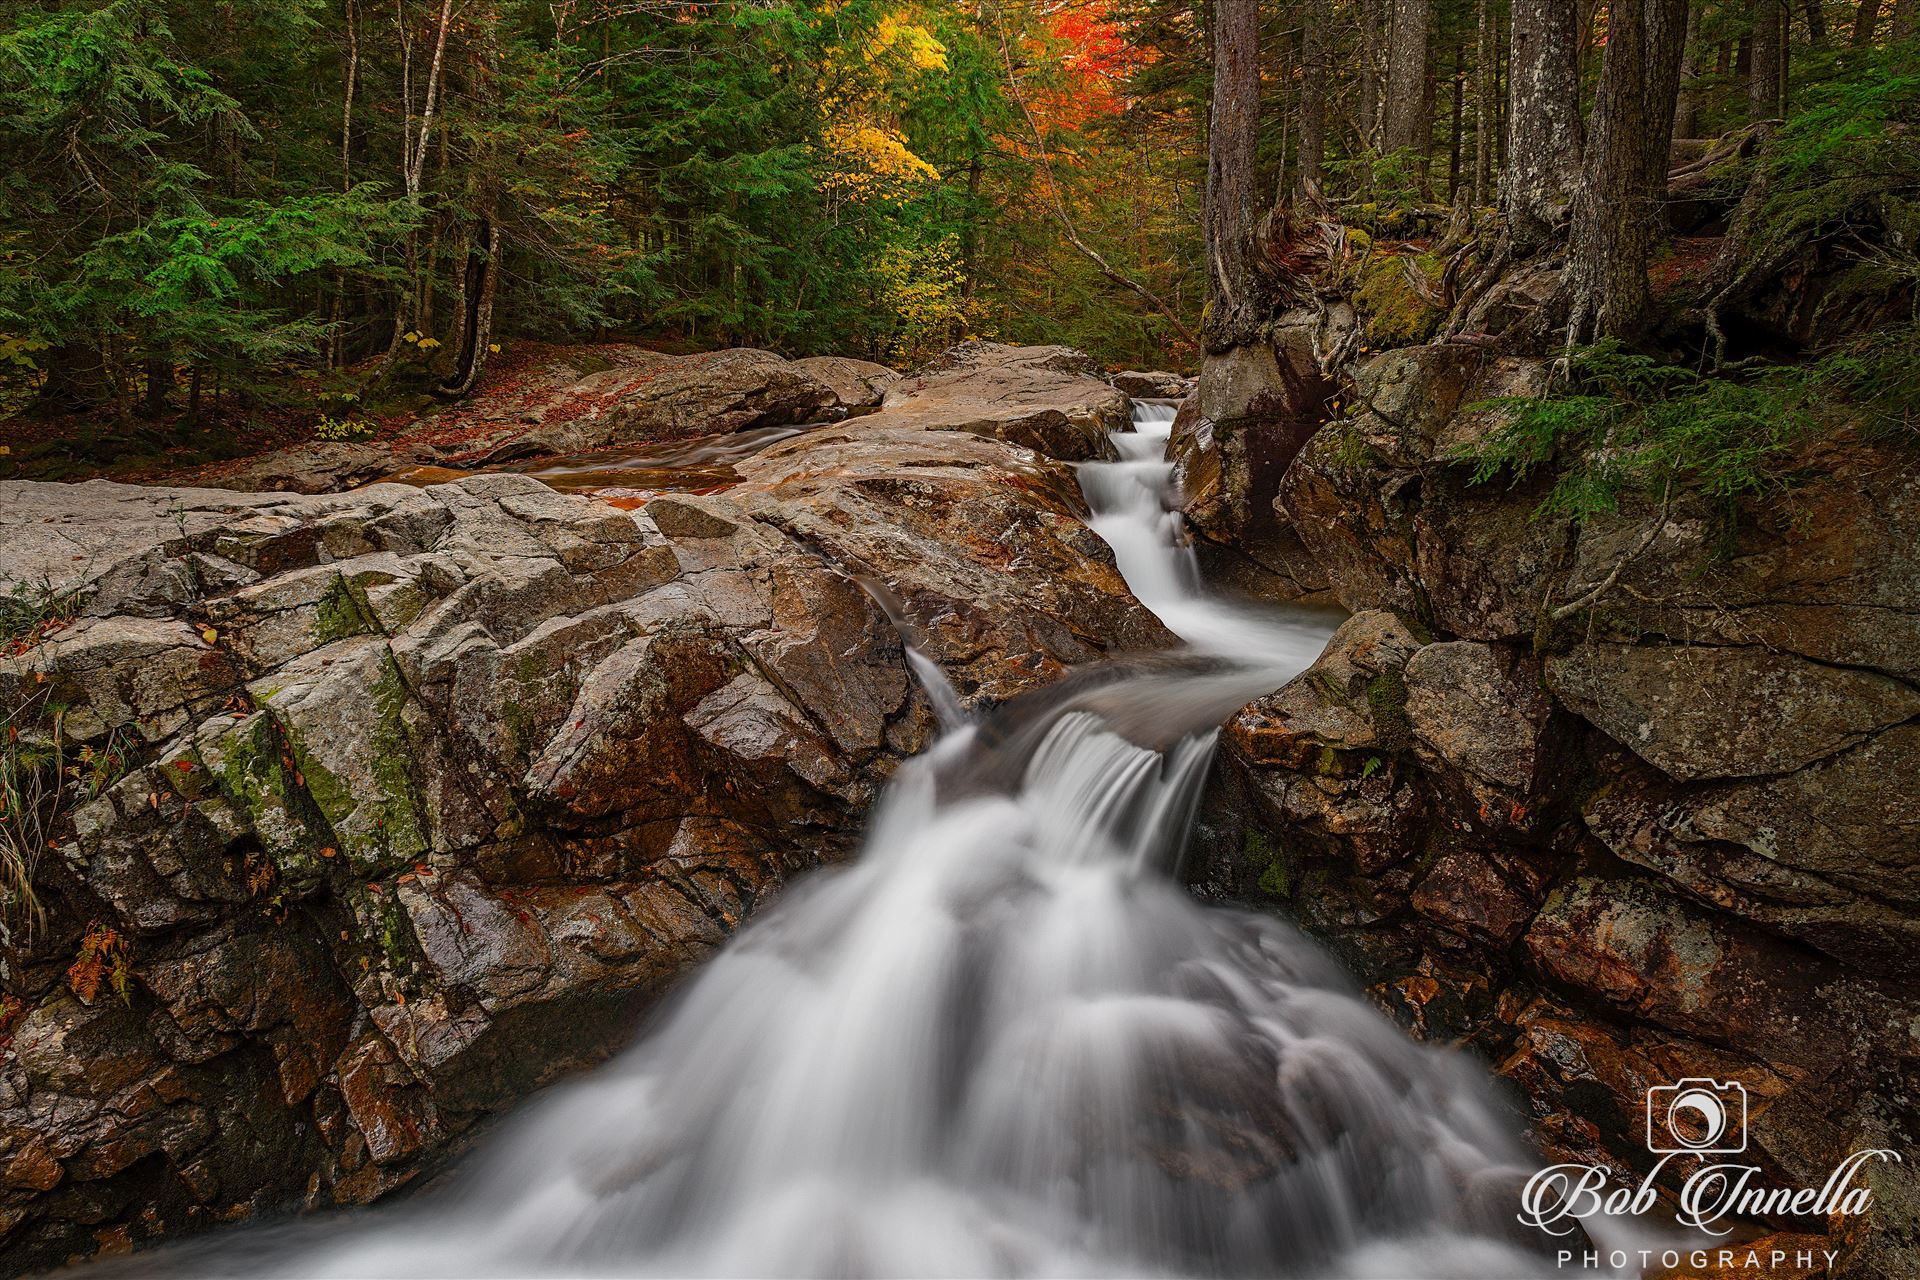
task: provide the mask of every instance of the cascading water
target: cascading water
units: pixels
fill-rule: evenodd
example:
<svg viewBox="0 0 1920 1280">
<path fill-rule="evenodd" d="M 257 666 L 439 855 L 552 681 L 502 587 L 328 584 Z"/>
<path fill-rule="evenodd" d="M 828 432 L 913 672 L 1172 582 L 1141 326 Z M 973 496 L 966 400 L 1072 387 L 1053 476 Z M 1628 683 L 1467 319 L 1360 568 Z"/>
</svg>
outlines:
<svg viewBox="0 0 1920 1280">
<path fill-rule="evenodd" d="M 981 723 L 963 722 L 900 771 L 876 813 L 862 858 L 797 883 L 690 981 L 656 1029 L 607 1069 L 552 1094 L 512 1122 L 450 1189 L 356 1219 L 255 1232 L 171 1256 L 184 1274 L 371 1276 L 1251 1275 L 1490 1278 L 1544 1275 L 1549 1262 L 1513 1241 L 1515 1193 L 1528 1162 L 1480 1074 L 1461 1056 L 1413 1045 L 1367 1005 L 1310 942 L 1272 918 L 1197 905 L 1171 879 L 1224 716 L 1293 675 L 1319 653 L 1326 628 L 1205 600 L 1166 499 L 1169 412 L 1146 405 L 1116 462 L 1083 466 L 1087 500 L 1130 585 L 1196 653 L 1082 673 Z"/>
</svg>

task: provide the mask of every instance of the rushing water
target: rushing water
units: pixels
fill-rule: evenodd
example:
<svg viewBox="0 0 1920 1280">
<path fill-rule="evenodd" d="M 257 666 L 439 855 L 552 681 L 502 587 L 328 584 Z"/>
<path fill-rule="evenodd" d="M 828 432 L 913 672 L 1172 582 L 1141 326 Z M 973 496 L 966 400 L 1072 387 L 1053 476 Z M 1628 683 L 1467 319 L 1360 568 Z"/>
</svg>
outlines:
<svg viewBox="0 0 1920 1280">
<path fill-rule="evenodd" d="M 551 1094 L 503 1129 L 452 1188 L 330 1227 L 248 1233 L 179 1261 L 189 1274 L 372 1276 L 739 1276 L 1242 1275 L 1493 1278 L 1543 1275 L 1551 1264 L 1511 1242 L 1525 1155 L 1480 1073 L 1464 1057 L 1412 1044 L 1366 1003 L 1314 945 L 1270 917 L 1197 905 L 1171 877 L 1212 755 L 1216 726 L 1238 706 L 1283 682 L 1318 654 L 1325 626 L 1206 600 L 1166 499 L 1168 411 L 1143 406 L 1137 433 L 1116 438 L 1123 461 L 1082 467 L 1094 519 L 1138 596 L 1191 644 L 1188 656 L 1087 672 L 976 724 L 943 687 L 934 696 L 958 723 L 900 772 L 876 812 L 862 857 L 797 883 L 689 981 L 655 1029 L 608 1068 Z"/>
</svg>

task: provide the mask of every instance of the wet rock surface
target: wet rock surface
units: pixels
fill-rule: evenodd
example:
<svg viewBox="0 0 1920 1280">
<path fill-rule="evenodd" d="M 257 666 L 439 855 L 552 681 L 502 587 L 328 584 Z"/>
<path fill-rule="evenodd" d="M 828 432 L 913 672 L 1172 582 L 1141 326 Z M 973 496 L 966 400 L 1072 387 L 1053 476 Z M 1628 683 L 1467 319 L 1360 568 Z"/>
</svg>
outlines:
<svg viewBox="0 0 1920 1280">
<path fill-rule="evenodd" d="M 1354 323 L 1352 311 L 1337 307 L 1326 316 L 1304 310 L 1287 313 L 1275 323 L 1268 343 L 1242 347 L 1208 362 L 1176 418 L 1169 447 L 1189 524 L 1197 536 L 1202 562 L 1211 580 L 1272 599 L 1321 601 L 1330 583 L 1287 516 L 1272 500 L 1291 463 L 1326 415 L 1337 385 L 1321 368 L 1319 354 L 1337 344 Z"/>
<path fill-rule="evenodd" d="M 1354 615 L 1313 668 L 1234 719 L 1189 872 L 1201 891 L 1266 904 L 1303 922 L 1366 974 L 1377 1000 L 1422 1036 L 1474 1045 L 1523 1091 L 1539 1145 L 1552 1158 L 1604 1164 L 1636 1180 L 1650 1168 L 1644 1091 L 1691 1075 L 1744 1082 L 1750 1098 L 1749 1161 L 1771 1186 L 1819 1186 L 1851 1150 L 1885 1146 L 1907 1157 L 1861 1174 L 1878 1201 L 1869 1221 L 1755 1221 L 1752 1232 L 1813 1234 L 1842 1255 L 1834 1276 L 1898 1278 L 1920 1269 L 1920 1070 L 1919 919 L 1920 690 L 1915 681 L 1916 474 L 1909 455 L 1843 435 L 1813 449 L 1791 503 L 1745 508 L 1732 528 L 1695 500 L 1638 498 L 1581 526 L 1534 516 L 1539 483 L 1470 485 L 1457 455 L 1498 421 L 1490 399 L 1538 391 L 1545 365 L 1444 345 L 1391 352 L 1361 366 L 1359 407 L 1321 429 L 1277 485 L 1277 504 Z M 1679 1160 L 1661 1178 L 1670 1193 L 1696 1164 Z M 1551 616 L 1611 580 L 1585 607 Z"/>
<path fill-rule="evenodd" d="M 0 660 L 0 696 L 27 741 L 51 743 L 57 706 L 63 760 L 116 762 L 88 774 L 35 878 L 47 921 L 10 939 L 0 1077 L 0 1254 L 17 1271 L 284 1207 L 366 1203 L 432 1169 L 487 1117 L 546 1081 L 617 1048 L 636 1016 L 798 870 L 846 852 L 880 783 L 932 733 L 931 703 L 910 675 L 896 630 L 860 582 L 883 583 L 964 699 L 1008 698 L 1106 650 L 1163 647 L 1171 638 L 1129 595 L 1104 544 L 1089 532 L 1070 465 L 982 432 L 922 429 L 896 419 L 877 430 L 828 428 L 756 456 L 730 494 L 662 496 L 631 512 L 506 474 L 310 497 L 119 486 L 0 484 L 0 532 L 8 577 L 81 592 L 70 624 Z"/>
</svg>

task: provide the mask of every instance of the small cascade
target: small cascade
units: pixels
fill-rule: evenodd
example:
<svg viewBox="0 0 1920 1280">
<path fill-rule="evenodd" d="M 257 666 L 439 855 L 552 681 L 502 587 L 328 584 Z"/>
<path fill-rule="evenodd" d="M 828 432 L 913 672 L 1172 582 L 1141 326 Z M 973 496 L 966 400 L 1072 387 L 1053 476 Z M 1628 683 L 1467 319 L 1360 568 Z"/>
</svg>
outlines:
<svg viewBox="0 0 1920 1280">
<path fill-rule="evenodd" d="M 1172 413 L 1148 405 L 1115 444 L 1121 460 L 1080 469 L 1095 523 L 1139 597 L 1190 643 L 1192 653 L 1085 672 L 975 723 L 949 701 L 941 740 L 901 768 L 876 811 L 860 858 L 797 881 L 687 983 L 651 1031 L 611 1065 L 528 1106 L 442 1191 L 359 1217 L 254 1232 L 170 1255 L 181 1274 L 315 1276 L 1041 1276 L 1540 1277 L 1551 1259 L 1516 1241 L 1517 1190 L 1531 1164 L 1481 1070 L 1460 1054 L 1415 1045 L 1366 1003 L 1316 945 L 1273 917 L 1197 904 L 1173 878 L 1224 717 L 1298 672 L 1325 643 L 1325 623 L 1206 598 L 1171 503 L 1165 448 Z"/>
</svg>

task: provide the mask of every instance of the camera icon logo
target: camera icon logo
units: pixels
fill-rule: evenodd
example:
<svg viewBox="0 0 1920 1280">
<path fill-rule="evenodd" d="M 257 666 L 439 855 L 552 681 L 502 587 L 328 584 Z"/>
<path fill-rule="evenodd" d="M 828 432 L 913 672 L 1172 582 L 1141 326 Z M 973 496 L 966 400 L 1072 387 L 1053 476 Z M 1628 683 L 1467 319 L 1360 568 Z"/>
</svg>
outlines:
<svg viewBox="0 0 1920 1280">
<path fill-rule="evenodd" d="M 1709 1155 L 1740 1153 L 1746 1149 L 1747 1091 L 1738 1081 L 1719 1082 L 1708 1078 L 1684 1078 L 1673 1084 L 1650 1087 L 1646 1093 L 1647 1117 L 1647 1147 L 1651 1153 Z"/>
</svg>

